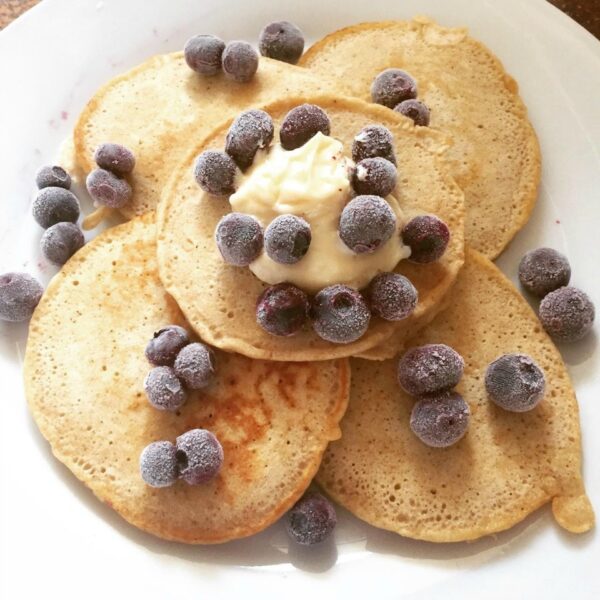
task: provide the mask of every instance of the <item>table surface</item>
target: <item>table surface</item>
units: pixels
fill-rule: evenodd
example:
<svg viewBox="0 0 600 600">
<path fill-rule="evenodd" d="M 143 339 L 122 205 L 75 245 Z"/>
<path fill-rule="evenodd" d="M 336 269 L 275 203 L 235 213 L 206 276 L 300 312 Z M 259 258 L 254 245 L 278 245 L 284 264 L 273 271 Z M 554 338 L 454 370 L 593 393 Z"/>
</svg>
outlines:
<svg viewBox="0 0 600 600">
<path fill-rule="evenodd" d="M 600 0 L 547 0 L 571 17 L 593 34 L 596 38 L 600 39 Z M 0 0 L 0 30 L 21 14 L 36 4 L 41 0 Z"/>
</svg>

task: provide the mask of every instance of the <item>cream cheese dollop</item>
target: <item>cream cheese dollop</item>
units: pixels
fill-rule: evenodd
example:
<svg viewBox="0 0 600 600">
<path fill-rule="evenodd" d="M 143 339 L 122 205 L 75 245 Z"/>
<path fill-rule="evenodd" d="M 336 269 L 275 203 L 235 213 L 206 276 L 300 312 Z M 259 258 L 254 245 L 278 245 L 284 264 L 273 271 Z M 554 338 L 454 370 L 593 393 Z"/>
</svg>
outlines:
<svg viewBox="0 0 600 600">
<path fill-rule="evenodd" d="M 253 166 L 240 176 L 236 186 L 237 190 L 230 198 L 231 210 L 255 216 L 265 229 L 273 219 L 280 215 L 293 214 L 306 220 L 311 226 L 312 240 L 307 253 L 299 262 L 289 265 L 275 262 L 264 252 L 248 266 L 258 278 L 271 285 L 287 281 L 313 294 L 326 286 L 339 283 L 359 289 L 364 288 L 377 273 L 393 270 L 400 260 L 409 256 L 411 250 L 402 243 L 399 231 L 404 221 L 401 209 L 393 195 L 386 198 L 397 218 L 397 232 L 373 254 L 355 254 L 339 239 L 338 228 L 341 212 L 352 195 L 349 175 L 353 162 L 344 156 L 342 143 L 331 137 L 318 133 L 300 148 L 288 151 L 277 145 L 256 154 Z"/>
</svg>

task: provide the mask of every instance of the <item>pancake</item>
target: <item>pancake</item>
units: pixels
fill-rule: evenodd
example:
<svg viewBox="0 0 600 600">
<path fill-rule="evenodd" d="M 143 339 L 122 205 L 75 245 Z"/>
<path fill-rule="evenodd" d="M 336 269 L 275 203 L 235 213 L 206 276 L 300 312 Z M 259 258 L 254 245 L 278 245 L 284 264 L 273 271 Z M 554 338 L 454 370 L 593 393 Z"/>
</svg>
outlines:
<svg viewBox="0 0 600 600">
<path fill-rule="evenodd" d="M 34 418 L 56 457 L 62 462 L 101 499 L 133 525 L 165 539 L 191 543 L 216 543 L 253 534 L 275 521 L 301 496 L 316 472 L 327 443 L 340 436 L 339 423 L 347 404 L 349 369 L 345 360 L 313 364 L 286 364 L 255 361 L 240 356 L 217 353 L 217 381 L 203 393 L 193 393 L 178 413 L 165 413 L 152 408 L 144 395 L 143 380 L 150 367 L 143 353 L 148 340 L 156 329 L 171 323 L 187 326 L 183 316 L 159 283 L 155 258 L 155 228 L 150 215 L 107 231 L 80 250 L 52 280 L 32 318 L 24 365 L 26 395 Z M 218 477 L 205 485 L 191 486 L 180 480 L 170 488 L 156 489 L 145 486 L 138 469 L 141 450 L 154 440 L 173 440 L 180 434 L 197 426 L 214 431 L 224 447 L 225 462 Z"/>
<path fill-rule="evenodd" d="M 133 188 L 132 201 L 120 211 L 128 219 L 152 210 L 157 206 L 164 185 L 191 146 L 203 139 L 220 123 L 251 107 L 271 102 L 280 97 L 323 92 L 326 86 L 323 79 L 301 68 L 262 57 L 257 73 L 251 82 L 243 84 L 232 81 L 222 74 L 212 77 L 202 77 L 188 67 L 181 52 L 156 56 L 127 72 L 109 81 L 93 96 L 80 116 L 74 132 L 77 164 L 87 173 L 95 168 L 93 155 L 97 145 L 108 141 L 123 144 L 136 154 L 136 166 L 130 178 Z"/>
<path fill-rule="evenodd" d="M 437 542 L 471 540 L 509 528 L 550 500 L 554 517 L 563 528 L 579 534 L 594 526 L 594 514 L 582 484 L 580 431 L 576 396 L 559 353 L 543 330 L 532 309 L 500 271 L 482 255 L 470 250 L 450 297 L 449 305 L 424 331 L 410 341 L 410 346 L 442 342 L 456 349 L 465 358 L 465 373 L 457 388 L 471 407 L 471 421 L 466 436 L 451 448 L 435 449 L 423 445 L 409 429 L 409 417 L 414 401 L 402 391 L 396 381 L 397 360 L 376 363 L 352 359 L 351 400 L 342 425 L 342 438 L 328 447 L 317 480 L 334 499 L 369 524 L 413 538 Z M 546 373 L 546 397 L 529 413 L 512 413 L 502 410 L 487 399 L 483 377 L 488 364 L 503 353 L 522 352 L 530 355 Z"/>
<path fill-rule="evenodd" d="M 223 148 L 229 123 L 224 124 L 202 143 L 193 145 L 167 185 L 158 212 L 158 257 L 160 276 L 166 289 L 175 299 L 189 322 L 203 339 L 220 348 L 254 358 L 287 361 L 322 360 L 348 356 L 370 349 L 394 336 L 394 353 L 400 348 L 409 333 L 416 331 L 436 308 L 454 281 L 463 261 L 463 221 L 464 217 L 463 194 L 450 176 L 443 156 L 447 146 L 447 138 L 438 132 L 423 128 L 416 128 L 411 121 L 386 109 L 354 99 L 317 96 L 281 100 L 263 108 L 274 118 L 276 128 L 290 109 L 304 102 L 318 104 L 328 113 L 331 123 L 331 135 L 342 142 L 345 154 L 350 155 L 353 137 L 367 124 L 384 124 L 394 135 L 400 183 L 393 193 L 408 219 L 419 213 L 434 213 L 448 224 L 452 235 L 449 246 L 439 262 L 424 265 L 401 261 L 396 270 L 409 278 L 419 291 L 419 302 L 413 314 L 403 321 L 391 322 L 373 318 L 366 334 L 357 341 L 344 345 L 331 343 L 322 339 L 310 328 L 291 337 L 274 337 L 257 326 L 255 314 L 256 301 L 266 286 L 246 268 L 233 267 L 224 262 L 214 240 L 215 227 L 222 216 L 231 210 L 227 199 L 210 196 L 200 189 L 193 176 L 193 164 L 202 150 Z"/>
<path fill-rule="evenodd" d="M 300 64 L 320 76 L 337 75 L 337 92 L 371 101 L 370 88 L 375 77 L 386 68 L 405 68 L 417 81 L 419 98 L 431 108 L 431 127 L 447 132 L 453 137 L 454 144 L 449 153 L 455 178 L 465 193 L 466 218 L 465 237 L 468 244 L 492 259 L 498 256 L 529 218 L 535 202 L 540 178 L 540 154 L 536 135 L 527 117 L 527 111 L 519 96 L 516 82 L 505 72 L 501 63 L 484 45 L 468 36 L 466 29 L 451 29 L 442 27 L 424 18 L 411 21 L 391 21 L 359 24 L 332 33 L 313 45 L 301 59 Z"/>
</svg>

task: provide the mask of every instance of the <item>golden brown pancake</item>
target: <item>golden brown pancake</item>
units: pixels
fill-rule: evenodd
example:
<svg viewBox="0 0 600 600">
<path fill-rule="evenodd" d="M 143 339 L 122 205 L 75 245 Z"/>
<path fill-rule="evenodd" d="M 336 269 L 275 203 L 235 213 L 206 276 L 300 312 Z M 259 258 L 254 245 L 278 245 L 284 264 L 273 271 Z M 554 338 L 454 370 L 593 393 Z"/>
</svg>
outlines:
<svg viewBox="0 0 600 600">
<path fill-rule="evenodd" d="M 448 307 L 421 333 L 410 341 L 410 346 L 442 342 L 456 349 L 465 358 L 465 373 L 457 388 L 469 405 L 472 417 L 466 436 L 453 446 L 443 449 L 426 447 L 409 429 L 409 419 L 414 400 L 401 391 L 396 379 L 397 360 L 374 362 L 352 359 L 351 397 L 340 440 L 330 444 L 316 479 L 336 501 L 370 524 L 410 537 L 436 542 L 471 540 L 512 527 L 540 506 L 551 501 L 554 517 L 564 529 L 577 533 L 589 530 L 594 525 L 594 513 L 581 480 L 581 450 L 578 406 L 569 376 L 559 353 L 543 329 L 529 305 L 492 262 L 470 249 L 451 295 Z M 546 396 L 534 410 L 524 413 L 512 413 L 497 407 L 485 396 L 484 377 L 487 365 L 503 353 L 520 352 L 530 355 L 546 373 Z"/>
<path fill-rule="evenodd" d="M 421 18 L 410 21 L 390 21 L 358 24 L 331 33 L 311 47 L 301 59 L 300 64 L 320 76 L 337 76 L 337 92 L 344 95 L 351 95 L 371 101 L 370 88 L 375 77 L 386 68 L 400 68 L 406 70 L 418 81 L 418 95 L 431 109 L 431 127 L 447 132 L 453 137 L 454 144 L 449 153 L 454 176 L 465 193 L 466 218 L 465 239 L 469 245 L 493 259 L 499 254 L 527 221 L 535 203 L 540 177 L 540 154 L 536 135 L 527 117 L 527 110 L 519 96 L 516 82 L 505 72 L 501 63 L 484 45 L 468 36 L 465 28 L 453 29 L 442 27 L 427 19 Z"/>
<path fill-rule="evenodd" d="M 165 183 L 192 146 L 199 142 L 222 122 L 249 108 L 271 102 L 280 97 L 324 92 L 328 86 L 325 78 L 320 78 L 304 69 L 262 57 L 257 73 L 250 83 L 237 83 L 220 74 L 213 77 L 202 77 L 188 67 L 181 52 L 156 56 L 105 84 L 91 99 L 79 118 L 74 134 L 77 162 L 86 174 L 96 167 L 92 157 L 97 146 L 108 141 L 123 144 L 136 154 L 136 167 L 130 178 L 134 193 L 131 203 L 120 210 L 126 218 L 130 218 L 156 208 Z"/>
<path fill-rule="evenodd" d="M 186 326 L 183 316 L 159 282 L 155 257 L 155 228 L 151 215 L 108 230 L 78 252 L 50 283 L 32 319 L 24 366 L 26 394 L 34 418 L 56 457 L 97 495 L 133 525 L 165 539 L 194 543 L 216 543 L 250 535 L 273 523 L 300 497 L 316 472 L 327 443 L 340 436 L 339 423 L 347 404 L 349 369 L 345 360 L 313 364 L 301 363 L 285 364 L 251 360 L 238 355 L 217 354 L 217 381 L 204 392 L 190 394 L 186 404 L 176 413 L 158 411 L 149 404 L 143 390 L 143 379 L 150 368 L 143 351 L 153 332 L 170 322 Z M 205 485 L 191 486 L 180 480 L 170 488 L 154 489 L 143 483 L 139 471 L 139 456 L 145 445 L 157 440 L 173 440 L 182 433 L 197 426 L 215 432 L 224 449 L 225 461 L 218 477 Z"/>
<path fill-rule="evenodd" d="M 287 361 L 323 360 L 353 355 L 370 349 L 395 336 L 381 357 L 374 351 L 375 358 L 391 356 L 401 347 L 408 336 L 429 320 L 454 281 L 463 261 L 463 194 L 450 176 L 444 157 L 448 141 L 441 133 L 425 128 L 416 128 L 411 121 L 384 108 L 353 99 L 318 96 L 285 99 L 264 107 L 278 126 L 290 109 L 304 102 L 320 105 L 328 114 L 331 122 L 331 135 L 343 143 L 345 154 L 350 155 L 352 140 L 364 126 L 377 123 L 385 125 L 393 133 L 400 177 L 394 194 L 408 220 L 417 214 L 434 213 L 448 224 L 451 234 L 449 246 L 439 262 L 424 265 L 401 261 L 396 270 L 409 278 L 419 291 L 419 302 L 414 313 L 403 321 L 391 322 L 373 318 L 366 334 L 357 341 L 342 345 L 324 341 L 310 328 L 291 337 L 276 337 L 262 330 L 256 322 L 256 301 L 266 286 L 247 269 L 231 266 L 224 262 L 214 240 L 215 227 L 222 216 L 231 210 L 227 199 L 210 196 L 199 188 L 193 176 L 193 165 L 198 155 L 206 149 L 222 149 L 229 123 L 223 125 L 204 141 L 189 148 L 187 157 L 174 173 L 164 192 L 157 216 L 159 272 L 165 288 L 175 299 L 189 322 L 204 340 L 224 350 L 240 353 L 253 358 Z"/>
</svg>

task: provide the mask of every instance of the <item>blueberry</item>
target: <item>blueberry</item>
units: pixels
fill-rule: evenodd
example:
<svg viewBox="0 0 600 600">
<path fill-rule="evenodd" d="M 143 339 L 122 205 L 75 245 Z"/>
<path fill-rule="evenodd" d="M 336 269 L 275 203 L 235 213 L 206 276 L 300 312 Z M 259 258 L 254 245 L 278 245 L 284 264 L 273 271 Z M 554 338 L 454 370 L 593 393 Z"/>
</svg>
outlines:
<svg viewBox="0 0 600 600">
<path fill-rule="evenodd" d="M 414 124 L 420 126 L 428 126 L 430 122 L 430 110 L 425 103 L 415 99 L 407 99 L 395 106 L 394 110 L 399 113 L 413 120 Z"/>
<path fill-rule="evenodd" d="M 50 165 L 41 167 L 36 174 L 36 184 L 39 189 L 42 189 L 48 187 L 58 187 L 66 189 L 70 189 L 72 181 L 70 175 L 62 167 L 54 165 Z"/>
<path fill-rule="evenodd" d="M 162 410 L 175 411 L 185 403 L 186 399 L 186 393 L 181 382 L 178 378 L 173 368 L 166 366 L 159 366 L 152 369 L 148 374 L 144 382 L 144 388 L 149 401 L 157 409 Z"/>
<path fill-rule="evenodd" d="M 379 273 L 371 282 L 367 291 L 367 295 L 371 310 L 374 314 L 384 319 L 391 321 L 398 321 L 406 318 L 415 310 L 418 300 L 418 292 L 409 279 L 399 274 L 393 273 Z"/>
<path fill-rule="evenodd" d="M 37 194 L 33 202 L 32 209 L 33 216 L 36 222 L 42 227 L 46 229 L 60 222 L 77 222 L 80 214 L 80 206 L 77 197 L 71 192 L 63 188 L 54 186 L 41 189 Z"/>
<path fill-rule="evenodd" d="M 560 288 L 547 294 L 540 303 L 539 312 L 539 317 L 544 328 L 554 340 L 562 342 L 573 342 L 582 338 L 591 330 L 595 317 L 595 307 L 587 294 L 577 288 L 568 286 Z"/>
<path fill-rule="evenodd" d="M 204 152 L 197 158 L 194 171 L 195 178 L 199 186 L 207 193 L 218 196 L 227 196 L 235 192 L 236 165 L 234 161 L 229 155 L 224 152 L 208 150 Z"/>
<path fill-rule="evenodd" d="M 391 193 L 396 186 L 397 178 L 397 170 L 394 164 L 382 157 L 366 158 L 357 163 L 353 173 L 352 184 L 354 189 L 357 194 L 367 194 L 384 197 Z"/>
<path fill-rule="evenodd" d="M 177 461 L 180 475 L 188 484 L 193 485 L 204 483 L 214 478 L 220 470 L 224 459 L 223 449 L 216 437 L 211 432 L 201 429 L 193 429 L 176 438 L 177 456 Z"/>
<path fill-rule="evenodd" d="M 140 456 L 140 471 L 142 478 L 146 484 L 152 487 L 159 488 L 167 487 L 173 485 L 176 481 L 178 477 L 178 467 L 176 454 L 177 450 L 173 443 L 166 441 L 158 441 L 152 443 L 145 447 Z"/>
<path fill-rule="evenodd" d="M 298 332 L 304 326 L 308 319 L 309 309 L 309 301 L 307 295 L 300 289 L 290 283 L 282 283 L 267 288 L 260 297 L 257 303 L 256 316 L 257 322 L 264 330 L 273 335 L 280 336 L 290 336 Z"/>
<path fill-rule="evenodd" d="M 228 264 L 242 267 L 250 264 L 260 255 L 263 245 L 263 234 L 261 225 L 254 217 L 240 213 L 228 213 L 218 223 L 215 234 L 216 243 L 223 258 Z"/>
<path fill-rule="evenodd" d="M 187 41 L 184 48 L 184 53 L 185 61 L 191 69 L 205 76 L 211 76 L 215 75 L 221 71 L 221 65 L 222 55 L 225 48 L 225 43 L 218 37 L 211 35 L 196 35 Z"/>
<path fill-rule="evenodd" d="M 357 163 L 367 158 L 381 157 L 396 165 L 393 135 L 388 129 L 380 125 L 371 125 L 363 128 L 353 140 L 352 149 L 352 160 Z"/>
<path fill-rule="evenodd" d="M 287 21 L 278 21 L 266 25 L 261 32 L 259 38 L 259 49 L 261 54 L 270 58 L 292 64 L 296 64 L 302 55 L 304 48 L 304 38 L 301 30 L 295 25 Z"/>
<path fill-rule="evenodd" d="M 296 263 L 302 259 L 308 251 L 312 237 L 310 225 L 303 219 L 294 215 L 289 214 L 276 217 L 269 225 L 265 232 L 265 250 L 268 256 L 274 261 L 283 264 L 292 264 Z"/>
<path fill-rule="evenodd" d="M 175 360 L 174 367 L 175 372 L 180 379 L 183 380 L 187 387 L 195 390 L 205 388 L 212 382 L 215 372 L 215 360 L 213 351 L 207 346 L 201 343 L 191 343 L 182 349 Z"/>
<path fill-rule="evenodd" d="M 507 411 L 524 412 L 533 409 L 543 399 L 545 388 L 545 380 L 543 371 L 529 356 L 522 354 L 504 354 L 494 361 L 488 366 L 485 376 L 485 385 L 489 398 L 496 404 Z"/>
<path fill-rule="evenodd" d="M 329 136 L 330 130 L 330 122 L 329 118 L 323 109 L 313 104 L 303 104 L 294 108 L 288 112 L 283 121 L 280 130 L 280 141 L 283 148 L 287 150 L 292 150 L 302 146 L 319 132 Z"/>
<path fill-rule="evenodd" d="M 371 94 L 373 102 L 392 108 L 407 99 L 412 99 L 417 97 L 417 85 L 414 79 L 408 73 L 399 69 L 391 68 L 383 71 L 375 78 L 371 87 Z"/>
<path fill-rule="evenodd" d="M 135 156 L 129 149 L 122 145 L 114 143 L 104 143 L 96 148 L 94 155 L 94 159 L 98 166 L 113 173 L 118 176 L 126 175 L 132 172 L 135 166 Z"/>
<path fill-rule="evenodd" d="M 455 350 L 445 344 L 430 344 L 412 348 L 403 355 L 398 364 L 398 380 L 401 387 L 409 394 L 416 396 L 435 393 L 447 390 L 455 386 L 461 379 L 464 368 L 464 360 Z"/>
<path fill-rule="evenodd" d="M 45 231 L 40 242 L 41 251 L 47 260 L 56 265 L 61 266 L 65 264 L 84 244 L 84 236 L 81 230 L 76 224 L 68 222 L 61 222 L 52 226 Z"/>
<path fill-rule="evenodd" d="M 98 168 L 88 174 L 86 181 L 86 187 L 93 200 L 98 204 L 107 206 L 111 208 L 121 208 L 127 204 L 131 198 L 132 194 L 132 189 L 129 183 L 124 179 L 120 178 L 109 170 Z"/>
<path fill-rule="evenodd" d="M 461 395 L 452 391 L 444 391 L 435 395 L 421 397 L 415 404 L 411 412 L 410 425 L 412 431 L 427 446 L 439 448 L 451 446 L 462 438 L 468 429 L 470 413 L 469 406 Z"/>
<path fill-rule="evenodd" d="M 349 343 L 357 340 L 367 331 L 371 316 L 367 303 L 358 291 L 345 285 L 336 284 L 325 288 L 316 294 L 311 307 L 311 315 L 315 331 L 321 338 L 334 343 Z"/>
<path fill-rule="evenodd" d="M 568 285 L 571 274 L 571 269 L 568 261 L 565 256 L 553 249 L 549 248 L 538 248 L 538 249 L 530 251 L 524 255 L 519 264 L 518 274 L 521 285 L 529 292 L 537 297 L 542 298 L 549 293 L 561 287 Z"/>
<path fill-rule="evenodd" d="M 347 204 L 342 212 L 339 225 L 339 236 L 349 249 L 358 254 L 374 252 L 392 237 L 396 227 L 396 216 L 388 203 L 382 197 L 370 195 L 364 195 L 356 197 Z"/>
<path fill-rule="evenodd" d="M 251 165 L 258 149 L 266 148 L 272 141 L 274 134 L 274 125 L 272 119 L 265 111 L 255 109 L 242 112 L 234 121 L 227 134 L 225 150 L 243 172 Z"/>
<path fill-rule="evenodd" d="M 172 366 L 177 356 L 184 346 L 190 343 L 188 332 L 182 327 L 175 325 L 169 325 L 155 332 L 152 339 L 148 343 L 145 350 L 145 355 L 149 362 L 155 366 Z"/>
<path fill-rule="evenodd" d="M 433 215 L 423 215 L 411 219 L 404 227 L 401 234 L 403 242 L 411 248 L 410 261 L 423 264 L 438 261 L 446 250 L 450 237 L 450 233 L 447 225 L 437 217 Z"/>
<path fill-rule="evenodd" d="M 312 493 L 307 495 L 300 499 L 288 513 L 287 518 L 287 532 L 292 539 L 299 544 L 308 546 L 322 542 L 330 536 L 336 526 L 337 518 L 335 509 L 331 502 L 321 495 Z"/>
<path fill-rule="evenodd" d="M 227 44 L 222 55 L 222 67 L 225 75 L 234 80 L 241 83 L 247 83 L 253 78 L 258 68 L 259 60 L 259 56 L 256 50 L 248 42 L 242 41 L 232 41 Z"/>
<path fill-rule="evenodd" d="M 0 275 L 0 320 L 15 322 L 24 321 L 30 319 L 43 294 L 43 288 L 37 280 L 28 274 L 24 273 L 11 272 Z"/>
</svg>

